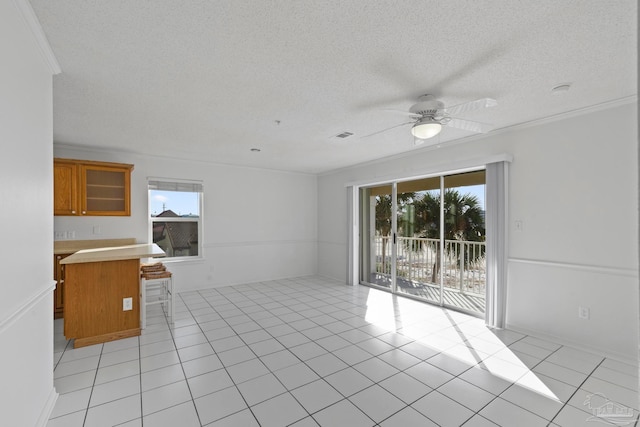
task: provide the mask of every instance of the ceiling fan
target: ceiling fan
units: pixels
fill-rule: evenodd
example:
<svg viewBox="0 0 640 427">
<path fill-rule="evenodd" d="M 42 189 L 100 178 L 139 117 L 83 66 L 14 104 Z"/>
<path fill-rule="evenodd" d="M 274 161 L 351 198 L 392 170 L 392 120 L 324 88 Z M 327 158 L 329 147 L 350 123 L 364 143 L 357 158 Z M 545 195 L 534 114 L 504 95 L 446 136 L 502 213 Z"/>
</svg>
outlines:
<svg viewBox="0 0 640 427">
<path fill-rule="evenodd" d="M 403 123 L 365 136 L 368 137 L 402 126 L 412 124 L 411 133 L 416 139 L 416 146 L 422 143 L 426 140 L 439 134 L 443 126 L 448 126 L 478 133 L 485 133 L 491 130 L 492 126 L 488 124 L 467 120 L 455 117 L 460 114 L 479 109 L 492 107 L 497 105 L 497 101 L 490 98 L 484 98 L 450 107 L 445 107 L 443 102 L 440 101 L 432 95 L 427 94 L 420 97 L 417 103 L 412 106 L 408 112 L 403 111 L 391 110 L 412 117 L 412 121 Z"/>
</svg>

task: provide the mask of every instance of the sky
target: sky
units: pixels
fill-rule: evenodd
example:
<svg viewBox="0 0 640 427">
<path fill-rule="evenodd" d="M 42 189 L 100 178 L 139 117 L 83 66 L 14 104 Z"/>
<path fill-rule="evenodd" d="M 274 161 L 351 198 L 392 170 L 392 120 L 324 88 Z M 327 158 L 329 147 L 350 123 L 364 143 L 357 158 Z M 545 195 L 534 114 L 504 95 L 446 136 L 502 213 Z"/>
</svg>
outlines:
<svg viewBox="0 0 640 427">
<path fill-rule="evenodd" d="M 150 211 L 151 215 L 157 215 L 161 213 L 165 210 L 171 210 L 179 215 L 199 214 L 199 206 L 198 193 L 150 190 Z"/>
<path fill-rule="evenodd" d="M 478 198 L 479 203 L 482 209 L 485 210 L 485 185 L 476 185 L 472 186 L 458 187 L 457 189 L 462 195 L 470 193 Z"/>
</svg>

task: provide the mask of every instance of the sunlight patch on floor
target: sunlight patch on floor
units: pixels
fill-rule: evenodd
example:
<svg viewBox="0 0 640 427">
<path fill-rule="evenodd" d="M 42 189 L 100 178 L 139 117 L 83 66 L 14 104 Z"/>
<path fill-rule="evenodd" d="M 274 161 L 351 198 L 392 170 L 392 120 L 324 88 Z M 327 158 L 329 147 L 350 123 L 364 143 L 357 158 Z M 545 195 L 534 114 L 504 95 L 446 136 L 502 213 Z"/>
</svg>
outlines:
<svg viewBox="0 0 640 427">
<path fill-rule="evenodd" d="M 497 377 L 519 385 L 552 400 L 559 401 L 559 399 L 503 341 L 484 325 L 484 321 L 464 314 L 446 310 L 420 302 L 415 301 L 378 290 L 370 289 L 367 296 L 365 321 L 389 331 L 398 332 L 439 353 L 471 367 L 478 365 Z"/>
</svg>

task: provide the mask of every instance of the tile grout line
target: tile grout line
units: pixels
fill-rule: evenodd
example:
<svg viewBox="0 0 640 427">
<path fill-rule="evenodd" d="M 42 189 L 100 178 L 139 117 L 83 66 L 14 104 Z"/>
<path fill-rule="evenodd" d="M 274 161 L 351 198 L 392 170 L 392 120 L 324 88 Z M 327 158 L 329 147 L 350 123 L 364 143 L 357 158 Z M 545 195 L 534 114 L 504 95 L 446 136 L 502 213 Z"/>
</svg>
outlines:
<svg viewBox="0 0 640 427">
<path fill-rule="evenodd" d="M 317 374 L 318 374 L 312 367 L 307 364 L 305 360 L 303 360 L 298 357 L 298 359 Z M 233 301 L 229 300 L 233 305 L 241 311 L 246 314 L 242 308 L 242 307 L 237 306 Z M 373 386 L 374 385 L 379 384 L 380 381 L 376 382 L 375 382 L 370 386 L 366 388 L 364 389 L 366 389 Z M 379 356 L 374 354 L 371 358 L 364 360 L 370 360 Z M 350 367 L 352 368 L 356 365 L 348 365 L 347 367 L 343 368 L 343 370 L 348 368 Z M 459 375 L 455 376 L 448 381 L 447 382 L 451 381 L 452 380 L 455 378 L 460 377 L 458 376 L 462 374 L 457 374 Z M 297 330 L 297 332 L 303 334 L 304 336 L 304 330 Z M 516 342 L 521 340 L 525 338 L 527 336 L 524 336 L 519 339 L 513 342 Z M 352 327 L 354 328 L 350 330 L 360 330 L 360 328 L 356 327 Z M 344 397 L 348 399 L 348 398 L 338 391 L 336 389 L 336 391 Z M 356 345 L 357 347 L 357 343 L 351 342 L 350 343 L 352 345 Z M 428 394 L 432 392 L 437 389 L 432 389 Z M 320 325 L 316 324 L 318 327 L 322 327 L 324 325 Z M 276 337 L 273 338 L 275 339 L 282 344 Z M 247 346 L 250 345 L 243 340 Z M 401 349 L 398 347 L 394 347 L 394 349 Z M 312 340 L 309 342 L 314 342 L 317 340 L 313 340 L 309 339 Z M 422 361 L 426 361 L 428 358 L 426 359 L 422 359 Z M 269 333 L 269 331 L 265 331 L 270 334 L 269 335 L 274 336 Z M 494 396 L 494 399 L 491 400 L 493 401 L 497 396 Z M 470 365 L 469 369 L 473 368 Z M 372 336 L 372 338 L 377 338 L 374 336 Z M 399 372 L 404 372 L 401 370 L 399 370 Z M 312 360 L 314 358 L 312 358 L 308 360 Z M 361 363 L 365 361 L 363 361 L 358 362 Z M 439 386 L 440 387 L 446 383 L 443 384 Z M 382 387 L 384 390 L 384 387 L 383 386 L 379 386 Z M 239 336 L 240 334 L 235 333 Z M 516 383 L 512 383 L 511 385 L 515 384 Z M 312 320 L 308 318 L 306 318 L 309 320 Z M 384 360 L 382 361 L 385 363 L 386 363 Z M 539 363 L 543 362 L 542 361 L 538 362 Z M 478 364 L 479 364 L 482 362 L 480 361 Z M 388 393 L 389 391 L 385 389 Z M 331 316 L 332 317 L 335 319 L 335 317 Z M 234 328 L 230 325 L 232 328 L 232 329 Z M 308 328 L 306 329 L 310 329 L 312 328 Z M 320 376 L 320 378 L 324 378 L 322 377 Z M 405 408 L 403 406 L 403 408 L 401 410 Z M 477 412 L 473 414 L 475 415 Z M 327 349 L 322 348 L 325 350 Z M 441 352 L 437 353 L 440 354 Z M 434 354 L 432 357 L 435 356 Z M 263 328 L 262 328 L 263 330 L 265 329 Z M 334 334 L 337 335 L 339 334 Z M 302 345 L 304 344 L 299 344 Z M 359 345 L 358 347 L 360 348 Z M 351 324 L 350 326 L 352 326 Z M 307 338 L 309 338 L 308 336 Z M 391 351 L 390 349 L 389 351 Z M 329 353 L 331 353 L 330 351 Z M 272 372 L 271 370 L 270 372 Z M 409 404 L 408 406 L 410 406 Z M 330 317 L 330 314 L 329 315 Z M 295 356 L 295 353 L 294 354 Z M 296 356 L 297 358 L 297 355 Z M 466 373 L 466 370 L 465 371 Z"/>
<path fill-rule="evenodd" d="M 378 424 L 365 413 L 346 396 L 338 390 L 335 389 L 331 384 L 326 381 L 325 376 L 321 375 L 310 366 L 307 362 L 308 360 L 312 360 L 317 357 L 320 357 L 321 355 L 311 358 L 307 360 L 300 359 L 300 357 L 294 353 L 293 353 L 298 359 L 302 363 L 314 372 L 321 379 L 326 383 L 340 395 L 344 398 L 342 399 L 348 401 L 361 412 L 377 425 Z M 372 356 L 355 364 L 349 364 L 347 363 L 346 367 L 329 375 L 332 375 L 336 373 L 350 368 L 355 369 L 358 373 L 359 371 L 354 367 L 358 364 L 363 363 L 369 360 L 378 359 L 378 355 L 372 354 L 358 346 L 356 342 L 348 341 L 350 345 L 355 346 Z M 394 396 L 396 396 L 381 385 L 379 383 L 391 377 L 386 377 L 379 381 L 372 381 L 372 384 L 357 392 L 354 395 L 359 393 L 376 385 L 377 385 L 387 392 Z M 315 343 L 317 340 L 312 339 L 305 335 L 303 331 L 312 328 L 308 328 L 303 330 L 295 330 L 297 331 L 290 334 L 296 333 L 296 332 L 301 334 L 308 338 L 311 342 Z M 407 407 L 410 406 L 400 399 L 399 400 L 405 405 L 398 411 L 379 422 L 381 422 L 394 415 L 394 414 L 403 410 Z M 320 412 L 323 410 L 340 402 L 340 401 L 331 404 L 326 407 L 319 409 L 310 415 L 313 419 L 313 414 Z M 357 330 L 361 331 L 360 327 L 355 327 L 352 325 L 348 325 L 352 328 L 342 332 Z M 301 385 L 291 390 L 295 390 L 318 380 L 314 380 L 306 384 Z M 363 342 L 369 339 L 373 339 L 377 338 L 363 331 L 361 332 L 365 333 L 371 337 L 367 339 L 359 342 Z M 324 314 L 337 320 L 336 322 L 340 321 L 344 322 L 345 319 L 341 320 L 334 317 L 329 314 Z M 323 325 L 318 324 L 310 318 L 306 318 L 306 319 L 316 323 L 316 327 L 323 327 Z M 271 336 L 282 345 L 282 342 L 278 340 L 278 337 L 273 337 L 270 332 L 265 330 Z M 333 354 L 333 353 L 320 345 L 320 347 L 328 353 L 325 354 Z M 394 347 L 388 351 L 396 349 L 400 350 L 400 347 Z M 398 374 L 396 373 L 404 372 L 403 370 L 397 370 L 399 371 L 391 376 Z M 340 336 L 339 333 L 334 333 L 335 336 Z M 427 359 L 417 359 L 423 362 Z M 385 361 L 380 359 L 382 363 L 388 363 Z M 426 394 L 430 394 L 434 389 L 432 389 L 432 390 Z M 294 347 L 300 346 L 305 344 L 300 344 Z M 344 363 L 345 361 L 337 357 Z M 354 317 L 359 317 L 358 315 L 354 315 Z M 391 365 L 390 365 L 393 368 L 398 369 Z M 288 346 L 284 348 L 289 349 Z M 416 400 L 416 401 L 423 397 L 423 396 Z M 273 374 L 273 371 L 269 371 Z M 342 348 L 349 347 L 347 346 Z M 371 379 L 365 376 L 366 378 Z"/>
<path fill-rule="evenodd" d="M 368 387 L 367 387 L 363 390 L 365 390 L 375 385 L 379 385 L 382 389 L 392 394 L 393 396 L 393 393 L 389 392 L 390 391 L 383 387 L 385 386 L 380 385 L 380 382 L 388 378 L 384 378 L 383 380 L 375 382 L 374 380 L 373 384 Z M 407 407 L 412 405 L 410 404 L 406 404 L 404 401 L 404 406 L 397 411 L 396 413 L 401 411 L 405 409 Z M 371 358 L 364 360 L 370 360 L 374 358 L 378 358 L 379 355 L 377 355 L 373 354 Z M 394 349 L 400 349 L 401 345 L 400 347 L 394 346 L 393 349 L 389 349 L 390 352 Z M 431 393 L 437 389 L 431 389 L 426 395 Z M 422 362 L 426 362 L 428 358 L 426 359 L 418 359 Z M 360 348 L 362 347 L 356 345 L 358 344 L 356 343 L 351 342 L 352 345 L 355 345 Z M 342 393 L 338 392 L 340 394 L 348 400 L 350 401 L 346 396 L 342 395 Z M 352 368 L 356 365 L 350 365 L 346 366 Z M 384 419 L 386 419 L 393 416 L 395 414 L 392 414 L 388 417 Z M 404 370 L 398 370 L 398 374 L 400 372 L 404 372 Z M 380 360 L 384 363 L 388 363 L 386 361 L 382 360 Z M 458 377 L 456 376 L 455 375 L 451 380 Z M 425 396 L 423 396 L 416 400 L 416 401 L 424 397 Z M 359 330 L 361 329 L 356 327 L 355 329 Z M 361 361 L 357 363 L 362 363 L 365 361 Z M 439 352 L 436 354 L 440 354 L 443 352 Z M 389 365 L 394 368 L 396 368 L 392 365 Z M 372 336 L 372 338 L 377 338 L 374 336 Z M 304 332 L 300 331 L 301 332 L 302 332 L 304 336 Z M 435 356 L 436 355 L 432 355 L 431 357 Z M 364 391 L 362 390 L 357 393 Z M 310 367 L 312 370 L 314 369 Z M 384 351 L 383 353 L 380 354 L 384 354 Z M 385 420 L 380 421 L 381 422 Z M 469 369 L 471 368 L 470 366 Z M 348 368 L 343 368 L 346 369 Z M 460 375 L 459 373 L 458 376 Z"/>
<path fill-rule="evenodd" d="M 143 393 L 142 380 L 142 360 L 141 347 L 140 336 L 137 336 L 138 350 L 138 367 L 139 373 L 140 399 L 140 417 L 141 427 L 144 427 L 144 413 L 142 393 Z M 146 310 L 146 305 L 144 309 Z"/>
<path fill-rule="evenodd" d="M 207 339 L 207 342 L 216 356 L 220 362 L 224 370 L 227 375 L 231 380 L 233 385 L 238 393 L 242 398 L 246 406 L 249 410 L 251 414 L 258 424 L 260 424 L 255 414 L 246 400 L 246 399 L 242 394 L 238 387 L 238 386 L 233 378 L 229 373 L 226 366 L 222 362 L 219 358 L 218 353 L 209 340 L 197 319 L 194 316 L 194 319 L 200 330 Z M 210 308 L 214 310 L 219 317 L 232 329 L 231 325 L 227 322 L 211 304 L 201 293 L 199 290 L 198 294 L 206 301 Z M 238 413 L 243 411 L 244 409 L 227 415 L 217 420 L 212 421 L 216 422 L 218 421 L 234 415 Z M 185 305 L 190 314 L 192 314 L 190 309 L 185 302 Z M 226 389 L 218 390 L 210 394 L 216 393 L 220 391 L 225 390 Z M 195 398 L 194 400 L 194 407 L 195 405 Z M 200 397 L 207 396 L 205 395 Z M 185 375 L 186 378 L 186 372 Z M 184 304 L 184 299 L 183 302 Z M 239 362 L 242 363 L 244 362 Z M 231 387 L 226 387 L 229 388 Z M 202 421 L 201 424 L 202 426 Z"/>
<path fill-rule="evenodd" d="M 307 413 L 307 416 L 312 416 L 306 409 L 291 392 L 281 381 L 268 366 L 261 361 L 261 357 L 257 355 L 253 349 L 246 342 L 235 330 L 231 324 L 229 324 L 221 315 L 221 317 L 234 332 L 239 339 L 243 342 L 256 357 L 255 358 L 259 360 L 265 367 L 269 372 L 269 373 L 275 377 L 278 382 L 282 385 L 285 390 L 285 392 L 269 398 L 263 401 L 258 403 L 259 404 L 263 403 L 267 401 L 282 395 L 288 393 Z M 251 407 L 255 405 L 249 405 L 242 393 L 239 389 L 235 379 L 228 373 L 227 368 L 223 362 L 223 367 L 231 379 L 238 392 L 242 397 L 245 403 L 252 414 L 255 420 L 260 424 L 260 422 Z M 225 297 L 229 302 L 242 312 L 246 314 L 241 307 L 237 306 L 234 302 Z M 210 302 L 205 299 L 210 307 L 220 315 L 220 314 Z M 261 327 L 264 331 L 277 341 L 277 339 L 267 331 Z M 211 344 L 210 344 L 214 352 L 217 355 L 216 351 Z M 244 382 L 250 381 L 256 378 L 252 378 Z M 297 420 L 293 423 L 300 421 L 301 420 Z M 263 305 L 257 304 L 261 307 Z M 244 363 L 245 362 L 241 362 L 237 364 Z M 228 416 L 233 415 L 232 413 Z M 234 366 L 233 364 L 229 366 Z M 252 319 L 254 322 L 256 321 Z M 294 354 L 296 357 L 298 356 Z M 303 419 L 307 417 L 303 417 Z M 244 322 L 247 323 L 249 322 Z M 266 375 L 268 374 L 263 374 Z"/>
<path fill-rule="evenodd" d="M 97 378 L 100 362 L 104 349 L 104 344 L 105 343 L 101 344 L 100 354 L 98 358 L 98 362 L 96 367 L 96 371 L 94 375 L 94 379 L 91 388 L 88 401 L 87 403 L 87 407 L 85 412 L 85 416 L 83 421 L 83 425 L 86 424 L 87 419 L 89 410 L 90 409 L 91 399 L 92 398 L 95 386 L 95 382 Z"/>
<path fill-rule="evenodd" d="M 584 384 L 602 364 L 606 358 L 602 358 L 601 360 L 592 370 L 581 383 L 577 386 L 575 391 L 569 396 L 560 409 L 554 416 L 549 423 L 553 423 L 553 422 L 557 417 L 562 410 L 568 405 L 569 405 L 569 401 L 575 396 Z"/>
<path fill-rule="evenodd" d="M 258 360 L 266 369 L 264 373 L 239 383 L 230 375 L 228 368 L 240 364 L 234 363 L 227 366 L 222 362 L 220 365 L 243 400 L 255 420 L 260 424 L 252 408 L 257 405 L 268 401 L 284 394 L 289 394 L 308 415 L 293 423 L 308 419 L 316 420 L 315 415 L 345 400 L 368 418 L 370 416 L 351 401 L 353 396 L 377 385 L 386 392 L 398 397 L 381 383 L 421 363 L 426 363 L 453 376 L 435 388 L 425 385 L 430 390 L 408 404 L 401 398 L 402 407 L 378 422 L 372 421 L 373 425 L 379 425 L 392 418 L 407 408 L 412 408 L 417 401 L 436 391 L 462 407 L 467 407 L 439 390 L 455 379 L 467 382 L 461 375 L 475 368 L 483 369 L 483 361 L 496 355 L 499 350 L 491 352 L 485 357 L 478 356 L 477 363 L 461 371 L 454 365 L 452 370 L 445 369 L 435 361 L 429 362 L 429 360 L 439 355 L 446 355 L 446 351 L 436 347 L 438 352 L 425 358 L 416 356 L 402 348 L 413 343 L 429 346 L 418 339 L 414 339 L 400 331 L 392 328 L 388 332 L 380 333 L 375 324 L 363 320 L 367 310 L 367 298 L 364 292 L 353 289 L 349 290 L 340 283 L 305 280 L 283 280 L 285 279 L 235 286 L 223 287 L 224 293 L 216 288 L 188 292 L 184 297 L 180 294 L 180 313 L 185 314 L 185 322 L 177 328 L 170 326 L 163 309 L 163 326 L 167 327 L 167 331 L 175 352 L 185 380 L 198 421 L 202 425 L 199 414 L 184 365 L 188 361 L 184 361 L 179 351 L 194 346 L 198 346 L 206 343 L 190 344 L 201 339 L 179 341 L 183 337 L 202 333 L 204 339 L 220 362 L 219 354 L 239 348 L 248 349 L 246 356 L 253 355 L 254 357 L 248 360 Z M 398 371 L 385 378 L 374 380 L 364 375 L 371 384 L 349 395 L 338 390 L 326 378 L 351 368 L 363 375 L 355 366 L 375 359 Z M 306 409 L 296 397 L 293 392 L 320 379 L 333 390 L 339 400 L 312 412 Z M 266 375 L 272 375 L 286 391 L 250 406 L 238 386 Z M 551 351 L 542 358 L 524 353 L 532 359 L 523 359 L 528 373 L 545 362 L 573 372 L 573 369 L 553 362 L 548 359 L 565 347 L 561 345 L 553 350 L 543 339 L 540 343 L 526 341 L 529 338 L 538 338 L 530 335 L 524 335 L 510 343 L 512 337 L 504 338 L 510 345 L 504 344 L 507 349 L 520 341 L 532 346 L 531 351 L 540 354 L 534 347 Z M 275 373 L 279 371 L 298 364 L 313 372 L 317 378 L 289 390 Z M 561 380 L 556 381 L 575 389 L 547 424 L 550 425 L 585 383 L 592 377 L 610 383 L 607 379 L 602 379 L 592 376 L 608 359 L 602 357 L 596 366 L 588 373 L 578 372 L 587 376 L 576 386 Z M 261 359 L 265 357 L 285 350 L 293 356 L 294 364 L 274 370 Z M 469 323 L 467 329 L 460 329 L 460 325 L 465 322 L 456 317 L 452 326 L 460 334 L 467 338 L 459 343 L 468 347 L 473 344 L 467 340 L 483 334 L 476 333 L 474 323 Z M 476 386 L 493 396 L 487 403 L 476 411 L 470 408 L 472 414 L 464 423 L 468 422 L 477 415 L 481 418 L 480 412 L 499 397 L 503 398 L 506 391 L 517 385 L 520 375 L 515 381 L 506 380 L 509 386 L 496 395 L 482 387 Z M 395 351 L 401 351 L 412 357 L 416 357 L 417 363 L 402 368 L 392 362 L 399 359 L 380 357 Z M 353 348 L 368 356 L 364 359 L 349 363 L 338 356 L 335 352 L 344 348 Z M 84 423 L 88 418 L 88 413 L 96 385 L 98 371 L 106 349 L 103 343 L 98 356 L 98 366 L 95 371 L 87 405 L 84 415 Z M 137 337 L 140 396 L 141 424 L 144 420 L 142 404 L 142 352 L 142 337 Z M 221 343 L 235 345 L 242 343 L 239 347 L 232 347 L 219 352 L 214 347 L 215 341 L 233 337 L 239 340 L 237 342 Z M 437 319 L 439 315 L 423 317 L 419 315 L 414 316 L 410 314 L 405 318 L 408 322 L 404 327 L 418 325 L 430 318 Z M 211 339 L 209 335 L 216 337 L 213 331 L 227 327 L 233 336 Z M 394 332 L 408 341 L 403 343 L 393 340 L 387 341 L 380 337 Z M 68 341 L 54 366 L 54 371 L 59 367 L 67 353 L 71 341 Z M 313 360 L 331 354 L 340 361 L 337 371 L 332 372 L 336 367 L 333 360 L 319 360 L 315 364 Z M 284 334 L 274 335 L 277 330 L 272 329 L 284 324 L 291 329 Z M 219 321 L 227 326 L 217 326 L 204 332 L 204 324 Z M 198 327 L 198 332 L 191 333 L 191 329 L 186 329 L 178 337 L 177 333 L 181 327 L 190 328 L 189 322 Z M 323 338 L 339 338 L 344 340 L 345 346 L 333 348 L 337 345 L 342 345 L 343 341 L 320 343 Z M 295 352 L 291 350 L 313 343 L 322 353 L 316 354 L 315 348 L 302 348 Z M 199 359 L 207 356 L 195 351 L 188 353 L 194 357 L 189 361 Z M 538 416 L 536 412 L 506 400 L 516 407 Z M 448 326 L 425 335 L 425 339 L 429 336 L 449 329 Z M 215 423 L 245 410 L 242 409 L 212 422 Z M 266 344 L 260 348 L 254 345 L 273 340 L 273 346 Z M 560 376 L 566 380 L 572 380 L 573 376 L 567 372 L 568 377 Z M 178 341 L 187 345 L 178 350 Z M 390 347 L 377 346 L 378 340 Z M 283 348 L 273 351 L 276 343 Z M 149 350 L 160 350 L 165 347 L 149 348 Z M 401 361 L 401 366 L 414 360 Z M 285 342 L 293 342 L 293 347 L 282 343 Z M 69 375 L 79 374 L 69 369 Z M 228 354 L 227 361 L 234 362 L 229 357 L 234 355 Z M 208 374 L 207 371 L 191 377 Z M 127 362 L 121 362 L 110 366 L 116 366 Z M 157 413 L 170 407 L 162 407 Z M 283 339 L 290 334 L 292 339 Z M 400 309 L 394 306 L 394 313 Z M 363 340 L 359 335 L 368 336 Z M 421 415 L 428 419 L 426 415 L 418 411 Z M 210 319 L 215 315 L 219 319 Z M 449 335 L 442 334 L 443 339 Z M 324 370 L 329 373 L 321 375 Z M 398 313 L 394 317 L 398 321 Z M 334 328 L 326 327 L 333 324 Z M 155 342 L 167 341 L 163 339 Z M 268 326 L 263 326 L 263 321 Z M 162 333 L 163 329 L 156 332 Z M 148 345 L 155 344 L 151 341 Z M 167 353 L 163 351 L 157 354 Z M 148 372 L 160 369 L 156 368 Z M 155 356 L 150 354 L 146 357 Z"/>
<path fill-rule="evenodd" d="M 292 392 L 293 391 L 312 383 L 313 382 L 317 381 L 317 379 L 309 382 L 301 385 L 290 390 L 280 379 L 275 373 L 272 369 L 265 365 L 270 374 L 274 376 L 279 383 L 283 386 L 286 391 L 278 395 L 272 397 L 260 403 L 263 403 L 274 398 L 286 393 L 290 394 L 307 413 L 307 416 L 313 418 L 312 414 L 301 404 Z M 332 385 L 325 380 L 323 376 L 318 375 L 318 373 L 296 354 L 290 351 L 290 347 L 284 344 L 275 336 L 270 332 L 261 326 L 261 329 L 265 332 L 281 345 L 298 359 L 300 363 L 304 365 L 315 373 L 320 378 L 317 378 L 322 380 L 339 394 L 342 395 L 338 390 L 335 390 Z M 273 313 L 270 309 L 264 308 L 262 304 L 256 303 L 259 306 L 264 310 L 268 312 L 273 316 L 284 322 L 279 316 Z M 296 330 L 293 328 L 295 331 L 289 334 L 281 335 L 284 336 L 289 335 L 295 333 L 299 333 L 305 336 L 311 342 L 315 342 L 315 341 L 306 336 L 301 330 Z M 253 349 L 251 349 L 249 344 L 247 344 L 245 340 L 240 336 L 241 334 L 235 333 L 245 344 L 255 354 L 258 359 L 261 357 L 257 355 Z M 246 314 L 244 310 L 232 301 L 227 298 L 228 301 L 241 311 Z M 319 409 L 313 413 L 319 412 L 339 402 L 335 402 L 325 407 Z M 316 323 L 311 320 L 312 319 L 304 318 L 316 324 L 315 328 L 316 327 L 321 327 L 323 326 Z M 255 323 L 259 325 L 258 321 L 252 319 Z M 305 344 L 299 344 L 293 347 L 296 347 Z M 286 369 L 288 367 L 284 367 L 280 370 Z M 229 325 L 233 330 L 233 326 L 229 324 Z M 321 345 L 320 347 L 327 351 Z M 298 420 L 293 422 L 295 423 L 301 420 Z M 237 292 L 242 293 L 241 290 Z M 246 295 L 245 298 L 249 298 Z M 298 301 L 298 299 L 292 298 Z M 261 291 L 260 293 L 264 295 Z M 211 307 L 215 310 L 213 306 Z M 286 322 L 282 324 L 287 324 Z M 303 304 L 303 302 L 299 302 Z M 303 419 L 308 417 L 304 417 Z M 282 314 L 285 315 L 287 314 Z M 247 316 L 250 317 L 252 316 Z M 300 319 L 303 320 L 305 319 Z M 307 328 L 310 329 L 312 328 Z M 352 328 L 355 329 L 357 328 Z M 264 361 L 263 364 L 264 366 Z M 295 365 L 290 365 L 293 366 Z"/>
<path fill-rule="evenodd" d="M 175 318 L 170 319 L 174 323 L 174 327 L 172 328 L 165 313 L 163 307 L 162 311 L 164 315 L 164 319 L 166 323 L 170 333 L 172 342 L 174 346 L 179 362 L 181 370 L 184 376 L 184 380 L 185 382 L 191 398 L 191 402 L 193 406 L 197 416 L 198 422 L 202 427 L 203 424 L 197 406 L 195 403 L 195 399 L 185 371 L 182 359 L 178 348 L 175 341 Z M 180 298 L 184 304 L 184 301 L 178 293 L 176 296 Z M 175 305 L 175 300 L 170 303 Z M 187 308 L 191 316 L 191 311 Z M 175 311 L 173 316 L 175 317 Z M 183 403 L 179 403 L 179 405 Z"/>
<path fill-rule="evenodd" d="M 509 386 L 493 399 L 477 411 L 476 415 L 486 418 L 479 413 L 497 399 L 500 398 L 505 401 L 521 409 L 531 413 L 547 421 L 547 425 L 551 424 L 552 421 L 548 420 L 541 416 L 526 408 L 507 399 L 501 397 L 506 391 L 515 386 L 518 386 L 516 382 L 526 375 L 526 372 L 516 380 L 511 382 Z M 534 367 L 538 366 L 552 354 L 559 350 L 562 347 L 559 347 L 543 359 L 539 361 L 531 367 L 527 366 L 529 372 L 533 372 Z M 525 335 L 511 344 L 514 344 L 523 340 L 531 335 Z M 492 420 L 488 420 L 490 421 L 496 423 Z M 506 348 L 510 348 L 507 345 Z M 535 357 L 530 355 L 528 356 Z"/>
</svg>

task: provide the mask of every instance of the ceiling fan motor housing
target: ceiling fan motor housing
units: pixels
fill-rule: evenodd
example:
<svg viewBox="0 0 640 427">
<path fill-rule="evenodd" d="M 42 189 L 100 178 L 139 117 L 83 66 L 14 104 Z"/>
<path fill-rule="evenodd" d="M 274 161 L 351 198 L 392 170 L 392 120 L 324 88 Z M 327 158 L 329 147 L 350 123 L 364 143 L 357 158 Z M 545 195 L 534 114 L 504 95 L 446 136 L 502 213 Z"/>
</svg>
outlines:
<svg viewBox="0 0 640 427">
<path fill-rule="evenodd" d="M 419 98 L 418 103 L 414 104 L 410 109 L 411 113 L 420 115 L 424 117 L 435 117 L 438 113 L 438 111 L 444 109 L 444 104 L 431 95 L 424 95 Z"/>
</svg>

